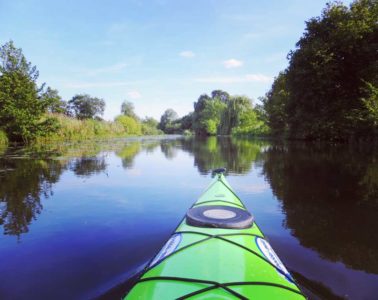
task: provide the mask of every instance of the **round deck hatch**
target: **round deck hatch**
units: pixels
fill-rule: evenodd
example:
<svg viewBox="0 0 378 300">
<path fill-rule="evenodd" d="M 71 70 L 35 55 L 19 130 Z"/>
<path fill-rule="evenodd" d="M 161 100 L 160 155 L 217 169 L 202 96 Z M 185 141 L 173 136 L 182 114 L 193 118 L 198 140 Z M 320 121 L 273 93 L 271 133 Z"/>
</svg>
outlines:
<svg viewBox="0 0 378 300">
<path fill-rule="evenodd" d="M 205 206 L 200 206 L 192 208 L 187 212 L 186 217 L 186 223 L 189 225 L 199 227 L 223 228 L 236 229 L 242 229 L 251 227 L 253 223 L 253 217 L 248 211 L 236 207 L 216 205 L 207 205 Z"/>
</svg>

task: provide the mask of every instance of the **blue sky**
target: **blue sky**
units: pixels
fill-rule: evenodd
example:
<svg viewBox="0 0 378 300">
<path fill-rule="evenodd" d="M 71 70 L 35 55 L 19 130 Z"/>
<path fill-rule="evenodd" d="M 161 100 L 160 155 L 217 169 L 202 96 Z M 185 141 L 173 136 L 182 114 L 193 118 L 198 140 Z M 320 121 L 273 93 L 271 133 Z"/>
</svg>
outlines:
<svg viewBox="0 0 378 300">
<path fill-rule="evenodd" d="M 103 98 L 106 102 L 105 119 L 112 119 L 119 113 L 122 100 L 132 101 L 139 116 L 152 116 L 158 119 L 166 108 L 173 108 L 181 116 L 193 110 L 193 102 L 197 100 L 200 94 L 209 93 L 215 89 L 223 89 L 232 94 L 247 95 L 255 100 L 269 90 L 274 77 L 287 66 L 286 55 L 295 45 L 304 30 L 306 20 L 321 13 L 327 0 L 306 1 L 300 0 L 272 1 L 245 0 L 201 0 L 99 1 L 71 1 L 36 1 L 0 0 L 0 44 L 12 39 L 22 49 L 27 59 L 37 66 L 40 73 L 39 81 L 59 90 L 61 96 L 67 101 L 80 92 Z"/>
</svg>

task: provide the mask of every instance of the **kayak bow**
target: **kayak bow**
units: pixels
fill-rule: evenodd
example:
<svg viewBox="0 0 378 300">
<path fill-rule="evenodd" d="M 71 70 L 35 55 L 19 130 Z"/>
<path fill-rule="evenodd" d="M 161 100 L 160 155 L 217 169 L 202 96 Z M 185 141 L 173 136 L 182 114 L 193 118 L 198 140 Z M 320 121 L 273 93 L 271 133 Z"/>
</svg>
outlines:
<svg viewBox="0 0 378 300">
<path fill-rule="evenodd" d="M 251 215 L 227 182 L 220 169 L 215 175 L 215 179 L 189 210 L 184 219 L 160 251 L 149 263 L 141 276 L 125 299 L 263 299 L 306 299 L 290 274 L 277 256 L 253 219 Z"/>
</svg>

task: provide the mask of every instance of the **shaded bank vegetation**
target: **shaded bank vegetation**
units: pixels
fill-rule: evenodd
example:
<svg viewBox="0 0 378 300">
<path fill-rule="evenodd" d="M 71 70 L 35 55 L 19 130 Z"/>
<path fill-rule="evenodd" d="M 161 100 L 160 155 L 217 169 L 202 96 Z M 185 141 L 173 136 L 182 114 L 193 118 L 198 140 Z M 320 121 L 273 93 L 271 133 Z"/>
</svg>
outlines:
<svg viewBox="0 0 378 300">
<path fill-rule="evenodd" d="M 267 121 L 272 133 L 276 136 L 306 139 L 341 140 L 378 138 L 378 2 L 373 0 L 356 0 L 348 7 L 339 2 L 327 4 L 320 17 L 313 18 L 306 22 L 306 28 L 304 34 L 296 44 L 297 48 L 289 53 L 289 67 L 276 77 L 271 89 L 263 100 L 263 104 Z"/>
</svg>

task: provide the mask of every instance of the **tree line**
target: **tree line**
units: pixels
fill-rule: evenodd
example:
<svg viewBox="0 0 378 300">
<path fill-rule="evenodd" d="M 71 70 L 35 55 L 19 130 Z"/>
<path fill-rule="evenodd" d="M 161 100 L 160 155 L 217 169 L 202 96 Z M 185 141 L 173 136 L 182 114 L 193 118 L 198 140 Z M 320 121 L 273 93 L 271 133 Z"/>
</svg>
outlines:
<svg viewBox="0 0 378 300">
<path fill-rule="evenodd" d="M 276 77 L 270 90 L 262 100 L 265 118 L 272 135 L 284 137 L 304 139 L 346 140 L 355 139 L 369 139 L 378 137 L 378 2 L 374 0 L 356 0 L 348 7 L 339 2 L 327 4 L 321 15 L 306 22 L 305 32 L 296 45 L 296 49 L 288 54 L 289 66 Z"/>
<path fill-rule="evenodd" d="M 202 94 L 194 104 L 194 111 L 180 118 L 173 109 L 167 109 L 160 118 L 160 122 L 151 118 L 140 119 L 135 113 L 133 104 L 127 101 L 122 104 L 121 114 L 115 118 L 114 126 L 102 122 L 108 129 L 101 132 L 117 132 L 117 134 L 193 134 L 202 136 L 221 135 L 265 135 L 295 139 L 328 140 L 372 139 L 378 136 L 378 2 L 374 0 L 356 0 L 348 7 L 339 2 L 328 3 L 320 16 L 307 20 L 304 34 L 296 44 L 296 49 L 288 54 L 289 64 L 287 68 L 278 74 L 266 95 L 260 98 L 261 104 L 253 105 L 252 100 L 245 96 L 230 95 L 226 91 L 214 90 L 210 95 Z M 56 89 L 37 85 L 38 71 L 10 41 L 0 48 L 0 144 L 4 137 L 4 131 L 9 140 L 28 142 L 42 136 L 47 136 L 62 127 L 62 118 L 53 117 L 57 114 L 80 120 L 92 120 L 101 122 L 106 102 L 102 99 L 85 94 L 78 94 L 68 101 L 63 101 Z M 98 124 L 86 122 L 95 134 L 99 131 Z"/>
<path fill-rule="evenodd" d="M 264 135 L 268 134 L 269 130 L 264 121 L 262 111 L 259 105 L 254 106 L 251 99 L 245 96 L 230 96 L 227 92 L 220 90 L 213 90 L 210 96 L 206 94 L 202 94 L 194 104 L 194 111 L 180 118 L 173 109 L 167 109 L 161 117 L 158 127 L 166 133 L 193 133 L 200 136 L 225 135 Z"/>
</svg>

